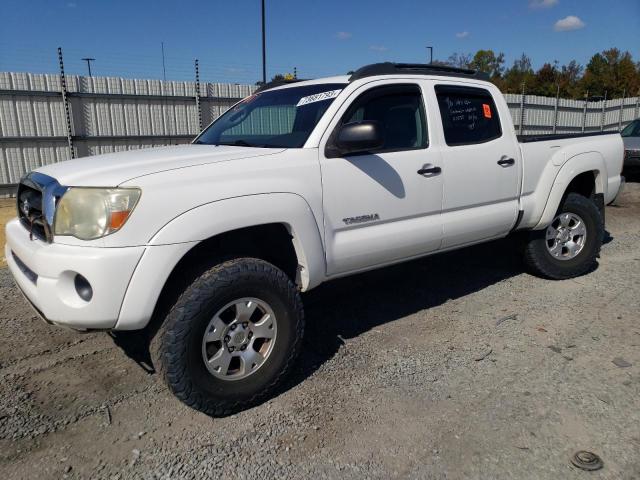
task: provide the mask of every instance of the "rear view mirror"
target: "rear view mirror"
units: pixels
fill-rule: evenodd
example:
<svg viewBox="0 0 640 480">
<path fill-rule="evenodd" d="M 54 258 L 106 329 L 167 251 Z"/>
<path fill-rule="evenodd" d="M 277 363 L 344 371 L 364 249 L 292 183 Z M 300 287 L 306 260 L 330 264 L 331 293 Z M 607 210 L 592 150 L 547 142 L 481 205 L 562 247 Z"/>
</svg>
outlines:
<svg viewBox="0 0 640 480">
<path fill-rule="evenodd" d="M 334 142 L 334 146 L 327 148 L 326 156 L 330 158 L 335 157 L 358 153 L 363 153 L 380 147 L 384 144 L 384 140 L 381 129 L 378 122 L 372 121 L 364 121 L 360 122 L 355 122 L 346 124 L 340 127 Z"/>
</svg>

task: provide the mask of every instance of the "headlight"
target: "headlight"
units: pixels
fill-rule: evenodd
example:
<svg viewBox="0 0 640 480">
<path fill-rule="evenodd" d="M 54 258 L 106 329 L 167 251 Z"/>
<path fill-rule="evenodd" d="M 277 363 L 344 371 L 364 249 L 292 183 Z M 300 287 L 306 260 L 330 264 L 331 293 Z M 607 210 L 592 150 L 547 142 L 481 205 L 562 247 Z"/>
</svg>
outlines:
<svg viewBox="0 0 640 480">
<path fill-rule="evenodd" d="M 141 194 L 140 190 L 135 188 L 120 189 L 78 188 L 71 187 L 63 196 L 57 204 L 54 223 L 54 235 L 69 235 L 84 240 L 90 240 L 100 238 L 115 232 L 121 228 L 126 222 L 137 203 Z"/>
</svg>

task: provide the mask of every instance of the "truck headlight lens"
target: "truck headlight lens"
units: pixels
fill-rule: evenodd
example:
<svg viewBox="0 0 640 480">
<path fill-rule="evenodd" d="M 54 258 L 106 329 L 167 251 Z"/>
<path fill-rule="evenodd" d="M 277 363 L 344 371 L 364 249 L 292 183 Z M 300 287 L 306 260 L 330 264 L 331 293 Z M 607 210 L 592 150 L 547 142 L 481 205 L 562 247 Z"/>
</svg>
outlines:
<svg viewBox="0 0 640 480">
<path fill-rule="evenodd" d="M 139 200 L 141 193 L 138 188 L 120 188 L 108 189 L 71 187 L 62 197 L 56 208 L 54 224 L 54 235 L 69 235 L 84 240 L 90 240 L 100 238 L 115 232 L 125 224 Z"/>
</svg>

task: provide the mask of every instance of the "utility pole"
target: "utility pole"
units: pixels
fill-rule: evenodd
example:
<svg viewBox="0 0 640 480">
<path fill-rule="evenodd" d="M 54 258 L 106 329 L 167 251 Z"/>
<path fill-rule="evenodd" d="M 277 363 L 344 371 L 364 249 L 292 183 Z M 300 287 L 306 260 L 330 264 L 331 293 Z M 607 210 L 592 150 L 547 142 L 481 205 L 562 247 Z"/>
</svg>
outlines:
<svg viewBox="0 0 640 480">
<path fill-rule="evenodd" d="M 430 53 L 430 59 L 429 64 L 432 64 L 433 62 L 433 48 L 432 46 L 428 46 L 425 48 L 429 49 Z"/>
<path fill-rule="evenodd" d="M 83 58 L 80 60 L 86 61 L 87 63 L 88 70 L 88 74 L 90 78 L 92 77 L 91 64 L 92 61 L 95 61 L 95 58 Z"/>
<path fill-rule="evenodd" d="M 166 74 L 165 61 L 164 42 L 161 42 L 162 58 L 162 64 L 163 76 L 163 80 L 166 81 Z"/>
<path fill-rule="evenodd" d="M 266 84 L 266 45 L 265 22 L 265 0 L 261 0 L 261 8 L 262 14 L 261 18 L 262 28 L 262 78 L 263 84 Z"/>
</svg>

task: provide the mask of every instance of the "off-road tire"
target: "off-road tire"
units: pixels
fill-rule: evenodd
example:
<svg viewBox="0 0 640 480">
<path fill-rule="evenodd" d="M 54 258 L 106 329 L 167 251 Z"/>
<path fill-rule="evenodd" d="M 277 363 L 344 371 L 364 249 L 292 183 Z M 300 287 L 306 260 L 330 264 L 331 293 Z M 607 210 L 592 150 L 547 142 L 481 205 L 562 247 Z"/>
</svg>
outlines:
<svg viewBox="0 0 640 480">
<path fill-rule="evenodd" d="M 298 290 L 285 273 L 268 262 L 253 258 L 236 258 L 216 265 L 199 275 L 180 295 L 151 341 L 150 350 L 155 368 L 172 393 L 185 404 L 208 415 L 216 417 L 229 415 L 253 406 L 274 394 L 278 387 L 289 372 L 300 349 L 304 330 L 304 319 L 302 303 Z M 245 297 L 257 297 L 269 303 L 276 316 L 278 332 L 272 352 L 258 370 L 245 378 L 233 381 L 216 378 L 207 370 L 202 357 L 202 337 L 213 315 L 231 300 Z"/>
<path fill-rule="evenodd" d="M 558 280 L 576 277 L 584 274 L 595 268 L 604 236 L 604 225 L 601 213 L 596 205 L 592 200 L 576 193 L 569 193 L 565 198 L 556 215 L 563 213 L 574 213 L 583 219 L 587 232 L 586 240 L 583 248 L 576 257 L 569 260 L 561 260 L 554 258 L 547 248 L 545 234 L 546 230 L 533 231 L 529 233 L 524 250 L 524 261 L 531 273 L 544 278 Z"/>
</svg>

